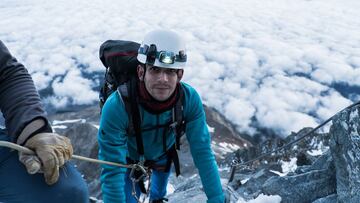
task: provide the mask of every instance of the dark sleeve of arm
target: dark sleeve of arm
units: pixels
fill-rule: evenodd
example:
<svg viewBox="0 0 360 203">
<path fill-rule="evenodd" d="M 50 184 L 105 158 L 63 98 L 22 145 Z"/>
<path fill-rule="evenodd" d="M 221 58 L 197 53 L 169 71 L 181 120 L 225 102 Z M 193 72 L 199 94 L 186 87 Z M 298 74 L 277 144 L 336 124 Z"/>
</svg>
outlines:
<svg viewBox="0 0 360 203">
<path fill-rule="evenodd" d="M 0 109 L 2 112 L 5 119 L 5 124 L 9 135 L 14 137 L 12 139 L 15 143 L 17 138 L 27 124 L 36 119 L 44 119 L 44 120 L 48 127 L 44 128 L 44 131 L 48 132 L 49 130 L 48 122 L 46 118 L 46 114 L 42 105 L 40 98 L 30 75 L 23 65 L 18 62 L 10 53 L 3 43 L 0 40 Z"/>
</svg>

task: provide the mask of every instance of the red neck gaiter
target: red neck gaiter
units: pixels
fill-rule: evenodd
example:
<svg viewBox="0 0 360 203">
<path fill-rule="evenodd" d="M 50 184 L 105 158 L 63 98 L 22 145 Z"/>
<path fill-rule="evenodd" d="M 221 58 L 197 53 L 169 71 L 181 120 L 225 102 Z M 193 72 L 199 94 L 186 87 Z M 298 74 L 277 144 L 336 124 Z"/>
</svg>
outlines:
<svg viewBox="0 0 360 203">
<path fill-rule="evenodd" d="M 158 101 L 151 96 L 147 90 L 145 86 L 144 82 L 140 81 L 138 86 L 139 88 L 139 100 L 141 105 L 148 111 L 156 114 L 164 112 L 172 108 L 175 104 L 178 98 L 178 93 L 179 85 L 181 84 L 178 83 L 173 94 L 165 101 Z"/>
</svg>

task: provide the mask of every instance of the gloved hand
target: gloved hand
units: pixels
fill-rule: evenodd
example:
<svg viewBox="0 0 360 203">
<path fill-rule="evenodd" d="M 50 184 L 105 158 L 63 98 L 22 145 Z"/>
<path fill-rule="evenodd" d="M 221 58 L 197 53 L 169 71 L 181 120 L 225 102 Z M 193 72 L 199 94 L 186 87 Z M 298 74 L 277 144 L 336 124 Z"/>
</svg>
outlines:
<svg viewBox="0 0 360 203">
<path fill-rule="evenodd" d="M 61 136 L 55 133 L 39 133 L 27 140 L 24 146 L 34 151 L 37 155 L 31 155 L 20 152 L 19 155 L 19 159 L 26 167 L 28 173 L 33 174 L 42 171 L 44 174 L 45 180 L 48 185 L 51 185 L 57 182 L 59 175 L 59 167 L 63 166 L 66 161 L 70 159 L 73 153 L 73 149 L 70 141 L 67 137 Z"/>
</svg>

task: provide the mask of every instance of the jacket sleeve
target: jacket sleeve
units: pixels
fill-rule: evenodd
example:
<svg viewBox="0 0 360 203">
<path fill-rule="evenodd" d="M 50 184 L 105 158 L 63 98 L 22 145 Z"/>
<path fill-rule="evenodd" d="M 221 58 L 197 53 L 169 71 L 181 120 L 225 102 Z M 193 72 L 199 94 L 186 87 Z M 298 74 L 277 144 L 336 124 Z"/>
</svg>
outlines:
<svg viewBox="0 0 360 203">
<path fill-rule="evenodd" d="M 46 114 L 37 91 L 30 75 L 22 64 L 18 62 L 10 53 L 4 44 L 0 40 L 0 109 L 2 112 L 5 119 L 5 124 L 12 141 L 16 142 L 19 135 L 27 124 L 36 119 L 43 119 L 48 126 L 48 122 L 46 118 Z M 50 129 L 46 128 L 47 133 Z"/>
<path fill-rule="evenodd" d="M 126 126 L 128 125 L 128 117 L 124 107 L 118 94 L 115 91 L 107 100 L 102 110 L 99 130 L 98 134 L 99 152 L 99 159 L 101 160 L 119 163 L 126 164 L 127 146 Z M 101 177 L 100 175 L 103 199 L 105 203 L 120 202 L 118 203 L 125 202 L 125 176 L 126 168 L 107 165 L 102 165 Z"/>
<path fill-rule="evenodd" d="M 201 100 L 199 96 L 194 89 L 191 89 L 191 92 L 187 99 L 186 106 L 184 106 L 185 110 L 186 129 L 186 135 L 189 142 L 191 152 L 195 165 L 198 169 L 204 190 L 208 199 L 208 203 L 224 203 L 224 196 L 220 180 L 217 164 L 213 153 L 211 147 L 211 140 L 209 132 L 207 127 L 205 114 Z"/>
</svg>

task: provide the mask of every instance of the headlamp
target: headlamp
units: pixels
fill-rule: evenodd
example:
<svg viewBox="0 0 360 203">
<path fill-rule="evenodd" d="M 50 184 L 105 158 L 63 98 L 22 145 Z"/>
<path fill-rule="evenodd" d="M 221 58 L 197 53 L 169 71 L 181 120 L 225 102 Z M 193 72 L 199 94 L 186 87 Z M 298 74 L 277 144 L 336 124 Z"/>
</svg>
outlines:
<svg viewBox="0 0 360 203">
<path fill-rule="evenodd" d="M 165 64 L 173 64 L 176 62 L 186 62 L 187 60 L 187 55 L 186 55 L 184 50 L 180 50 L 178 54 L 173 53 L 175 52 L 165 51 L 157 51 L 156 46 L 157 45 L 151 44 L 150 47 L 148 45 L 144 45 L 138 49 L 140 50 L 137 52 L 140 54 L 146 55 L 146 63 L 152 65 L 155 63 L 155 59 L 156 59 L 160 60 L 158 61 Z"/>
<path fill-rule="evenodd" d="M 159 53 L 159 57 L 158 58 L 160 62 L 167 64 L 174 64 L 175 60 L 175 56 L 173 52 L 170 52 L 162 51 Z"/>
</svg>

